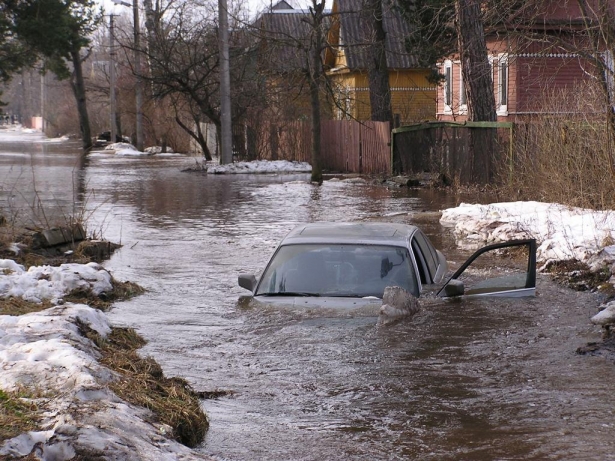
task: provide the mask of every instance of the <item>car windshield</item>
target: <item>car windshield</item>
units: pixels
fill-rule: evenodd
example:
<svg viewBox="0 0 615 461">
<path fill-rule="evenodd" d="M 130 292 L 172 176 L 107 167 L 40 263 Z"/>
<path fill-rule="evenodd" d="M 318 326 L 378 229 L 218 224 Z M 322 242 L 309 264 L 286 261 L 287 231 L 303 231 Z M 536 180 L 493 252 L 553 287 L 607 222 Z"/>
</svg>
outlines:
<svg viewBox="0 0 615 461">
<path fill-rule="evenodd" d="M 420 294 L 412 261 L 406 248 L 393 246 L 346 244 L 341 245 L 323 244 L 295 244 L 280 247 L 266 269 L 257 288 L 256 295 L 283 296 L 302 296 L 375 297 L 382 298 L 385 287 L 395 285 L 403 288 L 416 296 Z"/>
</svg>

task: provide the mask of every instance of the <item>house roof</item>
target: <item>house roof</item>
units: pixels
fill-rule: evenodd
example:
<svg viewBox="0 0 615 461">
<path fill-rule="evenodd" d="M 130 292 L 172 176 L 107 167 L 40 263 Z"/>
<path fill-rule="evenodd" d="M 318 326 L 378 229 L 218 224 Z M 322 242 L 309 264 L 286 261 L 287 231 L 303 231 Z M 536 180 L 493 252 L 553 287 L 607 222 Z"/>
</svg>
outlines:
<svg viewBox="0 0 615 461">
<path fill-rule="evenodd" d="M 369 46 L 372 41 L 370 34 L 369 14 L 365 14 L 365 0 L 335 0 L 333 8 L 333 15 L 339 18 L 340 28 L 340 44 L 345 53 L 347 65 L 350 70 L 360 70 L 368 68 L 369 52 Z M 383 14 L 383 24 L 386 34 L 385 45 L 388 67 L 394 69 L 415 68 L 419 67 L 417 58 L 405 51 L 405 39 L 410 33 L 410 26 L 401 18 L 401 12 L 396 10 L 397 5 L 393 2 L 382 2 Z"/>
<path fill-rule="evenodd" d="M 279 71 L 294 71 L 307 68 L 308 52 L 310 45 L 310 36 L 312 32 L 311 21 L 311 14 L 308 10 L 294 9 L 283 0 L 271 9 L 262 14 L 255 24 L 258 36 L 271 51 L 268 57 Z M 325 16 L 325 25 L 330 22 L 329 17 Z"/>
<path fill-rule="evenodd" d="M 523 2 L 509 14 L 503 17 L 498 16 L 502 13 L 495 9 L 487 14 L 488 17 L 494 25 L 502 24 L 508 27 L 514 27 L 522 29 L 529 29 L 538 28 L 543 29 L 552 27 L 563 28 L 574 28 L 579 26 L 583 26 L 588 20 L 592 22 L 597 20 L 600 13 L 599 3 L 598 0 L 588 0 L 584 2 L 586 6 L 586 16 L 577 1 L 546 0 L 539 0 L 532 2 Z M 606 3 L 613 14 L 615 9 L 615 0 L 607 0 Z"/>
<path fill-rule="evenodd" d="M 284 0 L 281 0 L 270 8 L 272 11 L 281 10 L 292 10 L 293 8 L 289 3 Z"/>
</svg>

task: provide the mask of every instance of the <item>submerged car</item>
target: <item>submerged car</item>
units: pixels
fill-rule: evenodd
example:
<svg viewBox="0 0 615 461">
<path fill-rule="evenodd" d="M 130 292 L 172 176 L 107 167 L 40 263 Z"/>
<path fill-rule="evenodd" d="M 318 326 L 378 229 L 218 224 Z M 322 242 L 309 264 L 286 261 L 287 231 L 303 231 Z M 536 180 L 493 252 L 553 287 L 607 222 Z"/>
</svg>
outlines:
<svg viewBox="0 0 615 461">
<path fill-rule="evenodd" d="M 534 239 L 518 240 L 487 246 L 478 251 L 449 278 L 444 282 L 448 264 L 443 254 L 435 248 L 425 234 L 417 226 L 395 223 L 313 223 L 297 226 L 282 240 L 259 280 L 252 274 L 239 275 L 239 285 L 252 292 L 255 299 L 264 299 L 297 297 L 381 299 L 387 286 L 400 286 L 417 298 L 429 291 L 443 297 L 454 297 L 464 295 L 487 296 L 526 296 L 534 294 L 536 275 L 536 243 Z M 523 252 L 519 268 L 493 277 L 480 277 L 480 275 L 491 275 L 491 270 L 475 263 L 483 254 L 494 252 L 510 251 L 519 261 L 519 254 Z M 471 286 L 466 287 L 464 274 L 471 274 L 467 278 Z M 520 248 L 526 251 L 513 251 Z"/>
</svg>

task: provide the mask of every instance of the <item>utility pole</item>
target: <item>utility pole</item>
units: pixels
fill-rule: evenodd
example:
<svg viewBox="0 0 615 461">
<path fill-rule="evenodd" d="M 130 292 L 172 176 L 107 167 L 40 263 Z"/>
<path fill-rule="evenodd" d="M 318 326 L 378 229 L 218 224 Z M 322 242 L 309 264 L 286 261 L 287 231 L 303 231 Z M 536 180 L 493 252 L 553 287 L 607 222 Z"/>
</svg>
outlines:
<svg viewBox="0 0 615 461">
<path fill-rule="evenodd" d="M 228 16 L 226 0 L 218 0 L 219 16 L 219 28 L 218 33 L 220 56 L 220 96 L 221 100 L 220 104 L 221 110 L 221 149 L 220 164 L 229 164 L 233 162 L 232 153 L 232 127 L 231 112 L 230 89 L 230 73 L 229 50 Z"/>
<path fill-rule="evenodd" d="M 134 45 L 135 49 L 134 62 L 136 79 L 135 84 L 136 114 L 136 146 L 138 151 L 143 151 L 144 147 L 143 132 L 142 121 L 143 123 L 142 104 L 142 92 L 141 77 L 140 54 L 140 31 L 138 7 L 138 0 L 132 0 L 134 27 Z"/>
<path fill-rule="evenodd" d="M 133 12 L 134 47 L 134 63 L 135 83 L 136 117 L 136 146 L 139 151 L 143 151 L 144 147 L 143 132 L 142 93 L 140 55 L 140 30 L 138 6 L 138 0 L 132 0 L 132 4 L 122 0 L 113 0 L 113 3 L 128 7 L 132 6 Z"/>
<path fill-rule="evenodd" d="M 40 101 L 41 121 L 41 130 L 44 134 L 46 126 L 45 121 L 45 75 L 43 72 L 41 75 L 41 83 L 40 81 L 41 87 L 40 91 L 41 97 Z"/>
<path fill-rule="evenodd" d="M 117 138 L 116 137 L 116 94 L 115 59 L 114 34 L 114 15 L 110 13 L 109 30 L 109 45 L 110 49 L 109 54 L 109 67 L 110 89 L 110 142 L 115 143 Z"/>
</svg>

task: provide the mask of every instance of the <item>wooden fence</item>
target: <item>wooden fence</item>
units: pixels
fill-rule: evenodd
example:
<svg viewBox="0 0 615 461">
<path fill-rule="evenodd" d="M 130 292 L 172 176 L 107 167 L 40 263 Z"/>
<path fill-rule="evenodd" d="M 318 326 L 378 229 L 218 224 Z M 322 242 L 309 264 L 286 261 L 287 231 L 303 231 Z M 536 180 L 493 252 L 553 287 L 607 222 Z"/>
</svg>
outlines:
<svg viewBox="0 0 615 461">
<path fill-rule="evenodd" d="M 390 146 L 391 134 L 388 122 L 360 122 L 345 120 L 330 120 L 321 123 L 321 168 L 326 172 L 373 174 L 389 174 L 391 170 L 391 150 Z M 300 161 L 311 163 L 312 136 L 310 122 L 290 122 L 282 124 L 262 123 L 255 127 L 234 127 L 234 153 L 237 159 L 253 160 L 258 159 Z"/>
<path fill-rule="evenodd" d="M 501 172 L 511 157 L 510 153 L 512 136 L 513 124 L 508 122 L 467 122 L 463 123 L 445 122 L 431 122 L 393 129 L 392 140 L 394 164 L 393 168 L 396 173 L 415 174 L 425 172 L 441 174 L 461 184 L 482 184 L 492 182 L 497 172 Z M 478 143 L 489 141 L 489 149 L 477 148 Z"/>
</svg>

